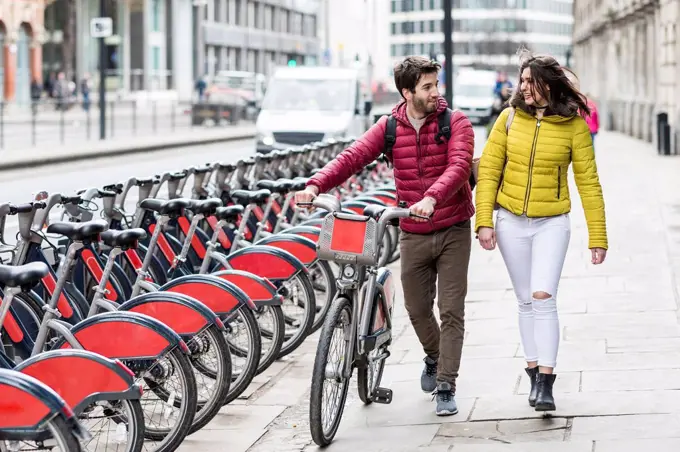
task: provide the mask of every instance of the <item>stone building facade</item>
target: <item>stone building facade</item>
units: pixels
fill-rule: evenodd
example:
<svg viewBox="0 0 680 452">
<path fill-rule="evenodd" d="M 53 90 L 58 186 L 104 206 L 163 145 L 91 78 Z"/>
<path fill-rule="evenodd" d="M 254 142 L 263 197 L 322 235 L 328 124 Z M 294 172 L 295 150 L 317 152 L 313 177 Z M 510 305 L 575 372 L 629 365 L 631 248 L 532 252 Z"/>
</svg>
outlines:
<svg viewBox="0 0 680 452">
<path fill-rule="evenodd" d="M 0 80 L 2 100 L 6 102 L 14 101 L 24 103 L 30 102 L 30 85 L 32 79 L 42 80 L 42 43 L 44 39 L 43 19 L 44 15 L 44 0 L 0 0 L 0 46 L 2 50 L 0 54 Z"/>
<path fill-rule="evenodd" d="M 627 134 L 663 146 L 667 140 L 670 153 L 678 153 L 680 148 L 680 88 L 679 48 L 677 41 L 680 0 L 574 0 L 574 68 L 580 78 L 582 90 L 593 98 L 598 106 L 602 127 Z M 659 132 L 659 123 L 664 121 L 665 115 L 670 126 L 669 138 L 664 138 L 664 134 Z"/>
</svg>

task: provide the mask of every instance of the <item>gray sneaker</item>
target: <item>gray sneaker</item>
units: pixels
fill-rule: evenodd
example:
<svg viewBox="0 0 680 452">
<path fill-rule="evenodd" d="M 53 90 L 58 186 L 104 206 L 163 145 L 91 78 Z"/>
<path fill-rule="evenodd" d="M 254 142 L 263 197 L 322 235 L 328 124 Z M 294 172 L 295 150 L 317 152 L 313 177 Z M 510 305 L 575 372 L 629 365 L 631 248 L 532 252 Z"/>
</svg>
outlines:
<svg viewBox="0 0 680 452">
<path fill-rule="evenodd" d="M 425 367 L 421 376 L 421 389 L 426 393 L 431 394 L 437 387 L 436 377 L 437 373 L 437 362 L 428 356 L 424 359 Z"/>
<path fill-rule="evenodd" d="M 438 385 L 436 395 L 435 395 L 437 403 L 436 408 L 436 415 L 441 416 L 446 416 L 458 414 L 458 409 L 454 397 L 455 395 L 450 384 L 445 382 L 443 382 Z"/>
</svg>

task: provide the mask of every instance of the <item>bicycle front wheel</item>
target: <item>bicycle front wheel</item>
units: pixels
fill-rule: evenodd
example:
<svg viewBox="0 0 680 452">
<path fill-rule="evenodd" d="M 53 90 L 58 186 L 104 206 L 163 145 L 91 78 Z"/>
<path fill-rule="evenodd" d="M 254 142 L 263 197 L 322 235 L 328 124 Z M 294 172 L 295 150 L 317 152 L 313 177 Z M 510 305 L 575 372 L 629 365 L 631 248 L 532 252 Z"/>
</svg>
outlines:
<svg viewBox="0 0 680 452">
<path fill-rule="evenodd" d="M 313 440 L 318 446 L 323 447 L 330 444 L 338 430 L 344 408 L 349 386 L 350 378 L 345 378 L 343 372 L 345 361 L 352 359 L 352 350 L 349 350 L 349 343 L 352 333 L 351 328 L 352 306 L 349 300 L 344 297 L 338 297 L 332 304 L 321 330 L 313 369 L 310 399 L 310 427 Z"/>
</svg>

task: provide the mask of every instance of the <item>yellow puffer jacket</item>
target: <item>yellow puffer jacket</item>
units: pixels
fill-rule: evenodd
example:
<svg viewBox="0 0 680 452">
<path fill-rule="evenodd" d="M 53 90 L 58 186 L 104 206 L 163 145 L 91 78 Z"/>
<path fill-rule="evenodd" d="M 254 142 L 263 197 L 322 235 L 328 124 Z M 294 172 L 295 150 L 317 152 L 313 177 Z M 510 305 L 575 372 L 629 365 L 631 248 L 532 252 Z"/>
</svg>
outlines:
<svg viewBox="0 0 680 452">
<path fill-rule="evenodd" d="M 499 116 L 490 134 L 479 163 L 478 180 L 476 191 L 476 231 L 481 227 L 493 227 L 493 211 L 496 203 L 514 214 L 535 217 L 554 216 L 570 212 L 571 208 L 567 174 L 569 165 L 573 162 L 574 176 L 581 198 L 589 233 L 589 248 L 608 248 L 604 200 L 599 180 L 589 128 L 580 116 L 568 118 L 559 116 L 545 116 L 540 122 L 522 110 L 517 109 L 508 133 L 506 134 L 506 121 L 512 108 L 507 108 Z"/>
</svg>

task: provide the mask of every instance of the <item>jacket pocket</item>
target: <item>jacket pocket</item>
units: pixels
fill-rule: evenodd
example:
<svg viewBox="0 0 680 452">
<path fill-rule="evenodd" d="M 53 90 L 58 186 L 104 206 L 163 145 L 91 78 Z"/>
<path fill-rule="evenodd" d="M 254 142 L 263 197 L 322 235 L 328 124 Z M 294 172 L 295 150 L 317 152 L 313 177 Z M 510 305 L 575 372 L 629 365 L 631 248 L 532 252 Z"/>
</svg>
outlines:
<svg viewBox="0 0 680 452">
<path fill-rule="evenodd" d="M 557 181 L 557 197 L 558 201 L 560 199 L 561 191 L 561 166 L 558 166 Z"/>
</svg>

